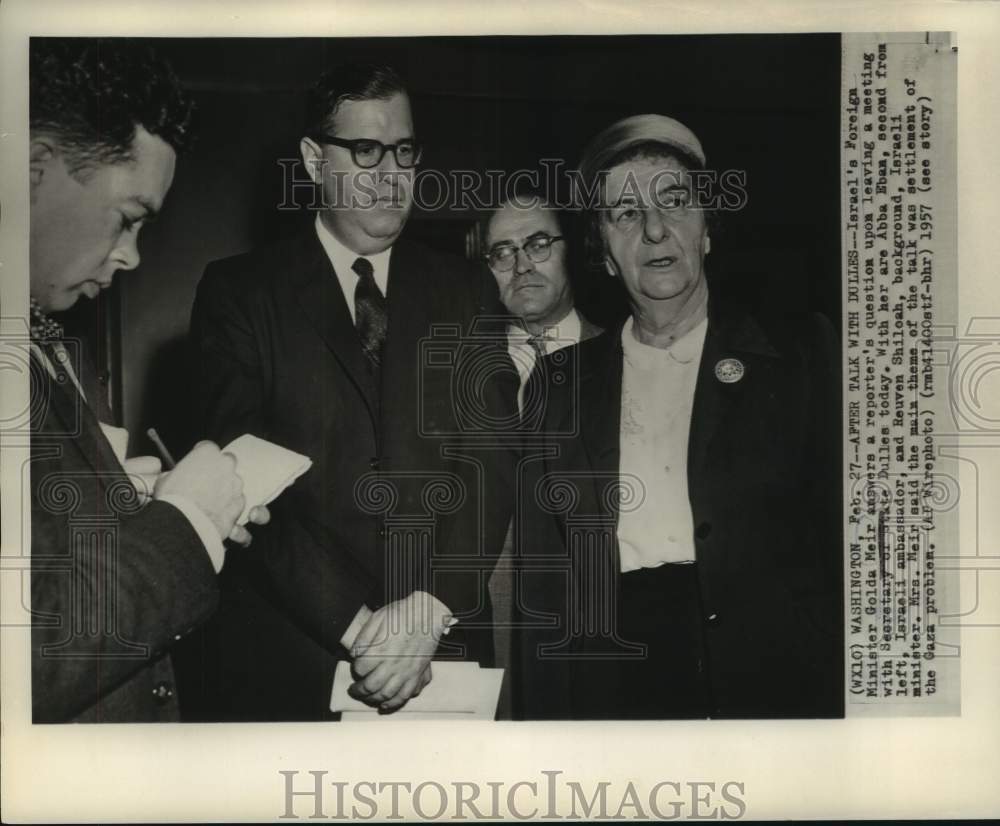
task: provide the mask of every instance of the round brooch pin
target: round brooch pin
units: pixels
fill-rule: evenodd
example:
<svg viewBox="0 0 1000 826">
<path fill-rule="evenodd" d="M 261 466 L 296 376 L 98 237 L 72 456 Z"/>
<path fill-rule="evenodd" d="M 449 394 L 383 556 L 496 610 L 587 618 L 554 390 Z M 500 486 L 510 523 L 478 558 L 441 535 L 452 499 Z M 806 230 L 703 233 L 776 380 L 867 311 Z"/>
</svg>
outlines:
<svg viewBox="0 0 1000 826">
<path fill-rule="evenodd" d="M 737 382 L 741 380 L 745 373 L 745 366 L 739 359 L 733 358 L 726 358 L 719 361 L 715 367 L 715 376 L 721 382 L 729 384 Z"/>
</svg>

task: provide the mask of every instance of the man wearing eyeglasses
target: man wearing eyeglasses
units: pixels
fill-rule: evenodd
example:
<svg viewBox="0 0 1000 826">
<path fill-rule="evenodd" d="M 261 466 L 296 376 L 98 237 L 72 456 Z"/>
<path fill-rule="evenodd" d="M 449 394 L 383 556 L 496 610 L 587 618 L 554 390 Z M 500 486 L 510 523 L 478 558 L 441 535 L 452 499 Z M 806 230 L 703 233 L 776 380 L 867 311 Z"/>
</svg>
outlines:
<svg viewBox="0 0 1000 826">
<path fill-rule="evenodd" d="M 509 354 L 519 374 L 518 409 L 523 414 L 525 410 L 524 389 L 538 358 L 599 335 L 603 330 L 590 322 L 574 307 L 574 295 L 568 269 L 567 239 L 564 234 L 558 209 L 539 192 L 527 189 L 516 193 L 491 214 L 485 226 L 485 259 L 495 279 L 505 308 L 519 321 L 508 326 L 507 337 Z M 494 642 L 498 665 L 509 665 L 511 641 L 510 628 L 513 617 L 513 531 L 508 529 L 505 545 L 489 584 L 494 610 Z M 507 703 L 506 691 L 500 703 Z"/>
<path fill-rule="evenodd" d="M 211 264 L 200 286 L 192 322 L 203 374 L 201 390 L 208 432 L 226 439 L 249 431 L 312 457 L 314 464 L 275 513 L 264 551 L 231 570 L 215 634 L 226 641 L 205 658 L 217 671 L 205 715 L 211 718 L 303 720 L 327 718 L 336 663 L 352 658 L 354 696 L 385 712 L 399 709 L 431 680 L 434 655 L 491 660 L 488 599 L 483 571 L 443 567 L 442 559 L 459 556 L 488 567 L 500 550 L 508 516 L 500 496 L 491 491 L 500 452 L 467 461 L 455 455 L 463 439 L 452 375 L 422 368 L 422 346 L 442 325 L 466 333 L 477 315 L 502 312 L 492 278 L 461 259 L 440 255 L 400 237 L 411 211 L 414 171 L 422 156 L 405 87 L 392 68 L 352 64 L 328 71 L 312 88 L 300 153 L 323 199 L 313 227 L 295 241 Z M 486 407 L 515 422 L 513 371 L 505 381 L 486 383 Z"/>
<path fill-rule="evenodd" d="M 509 326 L 508 333 L 508 349 L 521 378 L 517 404 L 522 412 L 524 407 L 524 387 L 539 355 L 545 355 L 600 334 L 602 330 L 588 321 L 575 308 L 571 281 L 567 269 L 567 240 L 563 234 L 558 211 L 537 192 L 523 191 L 503 203 L 489 218 L 485 232 L 486 260 L 497 282 L 501 300 L 509 313 L 521 321 Z"/>
</svg>

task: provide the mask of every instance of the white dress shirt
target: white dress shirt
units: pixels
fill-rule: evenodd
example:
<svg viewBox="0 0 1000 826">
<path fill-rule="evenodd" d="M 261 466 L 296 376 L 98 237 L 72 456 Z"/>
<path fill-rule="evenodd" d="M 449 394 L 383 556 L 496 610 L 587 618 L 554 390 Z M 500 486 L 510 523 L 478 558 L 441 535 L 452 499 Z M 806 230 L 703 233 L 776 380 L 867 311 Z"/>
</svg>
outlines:
<svg viewBox="0 0 1000 826">
<path fill-rule="evenodd" d="M 523 395 L 525 386 L 534 368 L 537 357 L 536 349 L 528 342 L 533 336 L 521 325 L 509 325 L 508 330 L 508 352 L 519 374 L 520 380 L 517 399 L 519 412 L 523 412 Z M 545 354 L 549 354 L 569 346 L 579 343 L 581 335 L 581 325 L 580 318 L 575 308 L 571 308 L 568 314 L 557 323 L 545 329 L 543 336 L 545 340 L 544 347 Z"/>
<path fill-rule="evenodd" d="M 188 521 L 204 546 L 216 573 L 221 572 L 225 559 L 225 548 L 217 530 L 211 520 L 197 504 L 185 497 L 174 494 L 160 495 L 157 500 L 167 503 L 178 509 Z M 102 422 L 98 422 L 120 463 L 124 466 L 128 439 L 128 431 Z M 52 346 L 61 366 L 69 377 L 85 403 L 88 401 L 64 347 L 57 343 Z M 57 371 L 43 348 L 32 342 L 31 349 L 53 378 L 57 379 Z"/>
<path fill-rule="evenodd" d="M 624 489 L 637 478 L 644 488 L 644 496 L 633 498 L 624 492 L 617 530 L 622 572 L 674 563 L 694 562 L 693 517 L 690 506 L 687 475 L 689 434 L 696 382 L 707 328 L 707 318 L 666 349 L 641 344 L 635 337 L 631 317 L 624 326 L 622 336 L 624 358 L 621 402 L 620 467 Z"/>
<path fill-rule="evenodd" d="M 361 256 L 344 245 L 326 228 L 317 213 L 315 224 L 318 237 L 332 265 L 344 295 L 353 322 L 356 324 L 354 299 L 355 291 L 359 278 L 353 269 L 354 262 L 360 257 L 366 258 L 373 265 L 373 275 L 375 282 L 383 296 L 387 296 L 387 292 L 391 247 L 377 254 Z"/>
</svg>

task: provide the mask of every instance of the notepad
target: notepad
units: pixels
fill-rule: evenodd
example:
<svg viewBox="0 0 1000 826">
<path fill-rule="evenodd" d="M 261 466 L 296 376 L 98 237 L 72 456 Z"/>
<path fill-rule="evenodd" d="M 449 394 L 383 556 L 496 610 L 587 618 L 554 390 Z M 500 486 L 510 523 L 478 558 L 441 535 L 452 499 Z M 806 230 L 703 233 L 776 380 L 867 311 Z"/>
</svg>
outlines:
<svg viewBox="0 0 1000 826">
<path fill-rule="evenodd" d="M 127 429 L 111 425 L 104 422 L 99 422 L 100 428 L 111 446 L 114 453 L 120 464 L 124 465 L 126 458 L 129 439 L 129 433 Z"/>
<path fill-rule="evenodd" d="M 482 668 L 475 662 L 434 661 L 431 665 L 433 678 L 418 696 L 411 699 L 399 710 L 391 715 L 379 714 L 378 709 L 350 696 L 347 690 L 354 681 L 349 662 L 342 661 L 337 664 L 330 701 L 330 711 L 342 713 L 342 720 L 363 720 L 388 719 L 406 714 L 412 719 L 494 719 L 499 698 L 504 669 Z"/>
<path fill-rule="evenodd" d="M 250 510 L 256 506 L 269 504 L 297 479 L 311 467 L 312 461 L 308 457 L 252 435 L 244 434 L 228 444 L 223 450 L 236 458 L 236 472 L 243 480 L 243 493 L 247 504 L 236 524 L 244 525 L 248 520 Z"/>
</svg>

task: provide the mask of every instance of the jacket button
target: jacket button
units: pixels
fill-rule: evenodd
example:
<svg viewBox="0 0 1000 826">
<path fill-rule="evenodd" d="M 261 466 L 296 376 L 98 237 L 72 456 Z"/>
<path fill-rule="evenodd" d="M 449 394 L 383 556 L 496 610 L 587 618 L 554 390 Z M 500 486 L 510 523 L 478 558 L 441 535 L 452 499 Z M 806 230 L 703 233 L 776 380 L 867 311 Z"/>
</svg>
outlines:
<svg viewBox="0 0 1000 826">
<path fill-rule="evenodd" d="M 718 618 L 718 614 L 714 612 L 710 614 L 709 614 L 707 618 L 707 622 L 713 623 L 717 622 Z"/>
<path fill-rule="evenodd" d="M 697 527 L 695 533 L 697 539 L 706 539 L 711 534 L 712 528 L 710 523 L 706 522 L 702 522 Z"/>
<path fill-rule="evenodd" d="M 171 684 L 167 682 L 159 682 L 154 688 L 152 693 L 154 698 L 157 703 L 162 705 L 167 703 L 173 696 L 174 692 Z"/>
<path fill-rule="evenodd" d="M 378 533 L 379 537 L 385 538 L 386 534 L 386 530 L 384 526 L 379 528 Z"/>
<path fill-rule="evenodd" d="M 380 466 L 380 461 L 378 457 L 374 457 L 370 459 L 369 466 L 371 470 L 378 470 Z"/>
</svg>

